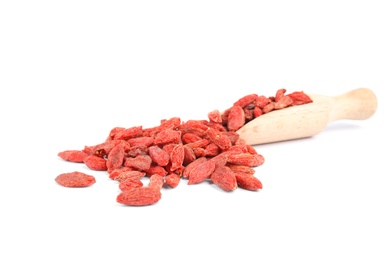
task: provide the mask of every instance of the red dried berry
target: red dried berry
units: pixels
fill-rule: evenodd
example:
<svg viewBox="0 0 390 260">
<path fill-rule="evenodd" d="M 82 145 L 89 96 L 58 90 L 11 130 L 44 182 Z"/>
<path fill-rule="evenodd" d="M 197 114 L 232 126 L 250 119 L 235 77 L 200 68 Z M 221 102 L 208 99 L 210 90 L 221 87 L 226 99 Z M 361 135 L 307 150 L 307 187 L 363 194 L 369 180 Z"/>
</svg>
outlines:
<svg viewBox="0 0 390 260">
<path fill-rule="evenodd" d="M 167 166 L 170 160 L 170 155 L 164 150 L 156 145 L 155 145 L 148 147 L 148 152 L 153 162 L 160 166 Z"/>
<path fill-rule="evenodd" d="M 239 173 L 235 173 L 235 175 L 238 186 L 244 189 L 255 191 L 256 190 L 262 189 L 263 186 L 262 185 L 261 181 L 254 176 L 255 175 Z"/>
<path fill-rule="evenodd" d="M 169 187 L 174 188 L 179 185 L 180 179 L 181 179 L 179 175 L 173 173 L 171 174 L 170 174 L 165 177 L 165 181 L 166 185 L 171 186 Z"/>
<path fill-rule="evenodd" d="M 242 107 L 240 106 L 234 105 L 230 110 L 230 114 L 229 112 L 227 126 L 229 131 L 236 131 L 242 127 L 245 123 L 245 113 Z"/>
<path fill-rule="evenodd" d="M 83 173 L 82 172 L 74 171 L 75 172 L 63 173 L 61 174 L 56 177 L 55 180 L 59 185 L 66 187 L 86 187 L 91 185 L 95 183 L 96 181 L 94 177 L 94 176 Z"/>
<path fill-rule="evenodd" d="M 105 171 L 108 169 L 106 163 L 106 159 L 103 158 L 99 156 L 92 154 L 94 155 L 90 155 L 84 158 L 84 164 L 88 167 L 93 170 L 100 171 Z"/>
<path fill-rule="evenodd" d="M 160 175 L 156 174 L 151 176 L 150 175 L 149 181 L 149 185 L 147 185 L 151 188 L 160 189 L 163 187 L 164 183 L 164 177 Z"/>
<path fill-rule="evenodd" d="M 185 154 L 184 148 L 182 144 L 177 144 L 173 149 L 170 155 L 171 164 L 170 171 L 175 171 L 183 167 L 183 165 Z"/>
<path fill-rule="evenodd" d="M 121 182 L 120 181 L 119 188 L 122 192 L 123 191 L 138 187 L 142 187 L 143 185 L 142 181 L 138 179 L 134 179 L 128 178 Z"/>
<path fill-rule="evenodd" d="M 216 166 L 214 161 L 209 160 L 199 165 L 198 165 L 189 172 L 189 177 L 188 175 L 189 181 L 188 179 L 188 184 L 194 184 L 202 182 L 210 176 L 214 170 Z"/>
<path fill-rule="evenodd" d="M 81 163 L 82 163 L 85 157 L 89 155 L 86 152 L 78 150 L 67 150 L 65 151 L 59 152 L 58 155 L 61 159 L 72 162 Z"/>
<path fill-rule="evenodd" d="M 134 158 L 132 157 L 127 158 L 124 163 L 124 166 L 127 167 L 131 167 L 135 169 L 144 171 L 150 168 L 152 161 L 151 157 L 148 155 L 139 155 Z"/>
<path fill-rule="evenodd" d="M 253 167 L 259 166 L 263 164 L 264 162 L 264 158 L 262 155 L 258 154 L 244 153 L 240 153 L 242 154 L 230 154 L 228 158 L 228 162 L 232 164 L 248 166 Z"/>
<path fill-rule="evenodd" d="M 121 192 L 117 197 L 117 202 L 121 204 L 132 206 L 144 206 L 154 204 L 158 202 L 161 198 L 161 193 L 159 189 L 148 187 L 135 187 Z"/>
<path fill-rule="evenodd" d="M 123 164 L 125 153 L 124 147 L 122 144 L 118 144 L 112 149 L 108 155 L 107 161 L 106 164 L 108 171 L 111 171 L 120 168 Z"/>
<path fill-rule="evenodd" d="M 212 173 L 210 177 L 211 181 L 223 190 L 226 191 L 231 191 L 236 189 L 237 187 L 237 183 L 235 175 L 232 170 L 229 167 L 225 166 L 218 166 L 218 164 L 215 168 L 214 172 Z"/>
</svg>

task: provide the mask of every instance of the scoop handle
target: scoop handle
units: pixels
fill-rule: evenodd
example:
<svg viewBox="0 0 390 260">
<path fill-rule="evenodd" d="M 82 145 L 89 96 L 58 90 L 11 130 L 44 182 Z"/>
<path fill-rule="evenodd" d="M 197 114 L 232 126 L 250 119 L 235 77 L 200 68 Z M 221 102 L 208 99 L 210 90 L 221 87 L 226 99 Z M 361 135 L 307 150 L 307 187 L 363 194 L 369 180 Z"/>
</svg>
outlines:
<svg viewBox="0 0 390 260">
<path fill-rule="evenodd" d="M 377 100 L 376 96 L 373 91 L 367 88 L 359 88 L 334 97 L 334 106 L 330 114 L 329 123 L 334 121 L 343 119 L 358 120 L 364 120 L 370 118 L 375 112 L 377 108 Z"/>
<path fill-rule="evenodd" d="M 363 120 L 369 118 L 375 113 L 377 106 L 377 99 L 374 93 L 370 89 L 364 88 L 359 88 L 337 96 L 330 96 L 311 94 L 307 94 L 312 98 L 313 102 L 308 104 L 300 105 L 272 111 L 257 118 L 244 125 L 236 132 L 249 144 L 254 145 L 303 138 L 314 136 L 324 130 L 328 124 L 334 121 L 343 119 L 354 120 Z"/>
</svg>

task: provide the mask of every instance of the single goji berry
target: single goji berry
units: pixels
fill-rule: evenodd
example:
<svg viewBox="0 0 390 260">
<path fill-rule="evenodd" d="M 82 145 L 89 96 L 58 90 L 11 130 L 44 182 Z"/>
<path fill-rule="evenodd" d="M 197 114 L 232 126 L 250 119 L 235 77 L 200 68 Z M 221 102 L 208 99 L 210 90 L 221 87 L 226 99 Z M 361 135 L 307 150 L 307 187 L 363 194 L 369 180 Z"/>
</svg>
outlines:
<svg viewBox="0 0 390 260">
<path fill-rule="evenodd" d="M 179 185 L 180 179 L 181 179 L 179 175 L 172 173 L 170 174 L 169 174 L 165 177 L 165 181 L 166 185 L 171 186 L 169 187 L 174 188 Z"/>
<path fill-rule="evenodd" d="M 238 173 L 249 174 L 253 175 L 255 172 L 254 168 L 249 166 L 241 165 L 227 164 L 227 168 L 228 166 L 234 173 Z"/>
<path fill-rule="evenodd" d="M 262 189 L 262 185 L 261 181 L 254 176 L 255 175 L 240 173 L 235 173 L 235 175 L 238 186 L 244 189 L 255 191 L 256 190 Z"/>
<path fill-rule="evenodd" d="M 120 182 L 119 184 L 119 188 L 122 192 L 123 191 L 138 187 L 142 187 L 143 185 L 142 181 L 138 179 L 127 178 Z"/>
<path fill-rule="evenodd" d="M 100 171 L 105 171 L 108 169 L 106 163 L 106 159 L 105 159 L 102 157 L 92 154 L 93 155 L 86 156 L 83 161 L 85 165 L 89 168 L 93 170 Z"/>
<path fill-rule="evenodd" d="M 170 143 L 176 143 L 174 144 L 180 143 L 181 139 L 181 131 L 174 130 L 170 129 L 164 129 L 156 135 L 154 142 L 157 145 L 162 145 Z"/>
<path fill-rule="evenodd" d="M 183 145 L 184 152 L 184 156 L 183 165 L 187 165 L 192 162 L 197 158 L 194 151 L 191 147 L 187 145 Z"/>
<path fill-rule="evenodd" d="M 208 118 L 210 122 L 218 123 L 222 123 L 222 118 L 220 113 L 219 110 L 214 110 L 208 113 Z"/>
<path fill-rule="evenodd" d="M 304 104 L 313 102 L 311 98 L 306 94 L 302 91 L 298 91 L 287 94 L 294 100 L 294 104 Z"/>
<path fill-rule="evenodd" d="M 96 181 L 94 177 L 94 176 L 83 173 L 78 171 L 73 171 L 75 172 L 63 173 L 61 174 L 56 177 L 55 180 L 59 185 L 66 187 L 86 187 L 91 185 L 95 183 Z"/>
<path fill-rule="evenodd" d="M 153 145 L 148 148 L 148 152 L 150 157 L 151 157 L 152 161 L 161 166 L 165 166 L 169 163 L 170 157 L 170 155 L 164 150 L 158 146 L 157 145 Z"/>
<path fill-rule="evenodd" d="M 244 96 L 239 99 L 235 102 L 232 104 L 235 106 L 239 106 L 243 108 L 254 102 L 255 102 L 256 98 L 257 100 L 258 94 L 251 94 Z"/>
<path fill-rule="evenodd" d="M 216 165 L 215 169 L 210 176 L 211 181 L 223 190 L 226 191 L 231 191 L 236 189 L 237 187 L 237 183 L 235 175 L 231 169 L 229 167 Z"/>
<path fill-rule="evenodd" d="M 107 170 L 110 171 L 117 169 L 121 167 L 123 163 L 125 154 L 124 146 L 122 144 L 118 144 L 110 151 L 108 155 L 106 164 L 107 166 Z"/>
<path fill-rule="evenodd" d="M 283 89 L 278 89 L 275 95 L 275 102 L 279 102 L 281 98 L 282 99 L 283 98 L 285 93 L 286 93 L 286 89 L 282 88 Z"/>
<path fill-rule="evenodd" d="M 182 140 L 183 144 L 193 143 L 202 139 L 203 139 L 203 138 L 193 133 L 186 133 L 182 135 Z"/>
<path fill-rule="evenodd" d="M 164 177 L 160 175 L 156 174 L 151 176 L 150 175 L 149 181 L 149 185 L 147 185 L 151 188 L 160 189 L 163 187 L 164 183 Z"/>
<path fill-rule="evenodd" d="M 130 171 L 124 171 L 120 173 L 113 179 L 119 182 L 121 182 L 127 179 L 139 180 L 140 179 L 146 175 L 146 173 L 142 171 L 132 170 L 128 170 Z"/>
<path fill-rule="evenodd" d="M 191 170 L 188 175 L 188 184 L 194 184 L 202 182 L 210 176 L 214 170 L 216 166 L 214 161 L 209 160 L 205 162 L 198 165 Z"/>
<path fill-rule="evenodd" d="M 264 114 L 267 113 L 268 113 L 275 109 L 275 104 L 276 103 L 272 102 L 270 103 L 269 103 L 265 106 L 264 106 L 262 110 Z"/>
<path fill-rule="evenodd" d="M 228 158 L 228 163 L 239 165 L 249 166 L 254 167 L 262 165 L 264 162 L 264 158 L 262 155 L 258 154 L 244 153 L 240 153 L 242 154 L 230 154 Z"/>
<path fill-rule="evenodd" d="M 228 116 L 228 120 L 227 125 L 229 131 L 236 131 L 242 127 L 245 123 L 245 113 L 242 107 L 236 105 L 232 107 Z"/>
<path fill-rule="evenodd" d="M 176 145 L 175 145 L 170 155 L 170 159 L 171 163 L 170 171 L 175 171 L 184 166 L 183 165 L 185 155 L 184 148 L 182 144 L 178 144 Z"/>
<path fill-rule="evenodd" d="M 117 202 L 121 204 L 132 206 L 144 206 L 154 204 L 158 202 L 161 198 L 161 193 L 159 189 L 157 189 L 149 187 L 135 187 L 121 192 L 117 197 Z"/>
<path fill-rule="evenodd" d="M 263 113 L 262 109 L 259 107 L 255 107 L 253 110 L 253 114 L 254 118 L 256 118 L 262 115 Z"/>
<path fill-rule="evenodd" d="M 290 96 L 287 95 L 282 97 L 275 103 L 275 109 L 282 109 L 288 107 L 292 105 L 294 101 Z"/>
<path fill-rule="evenodd" d="M 154 144 L 154 139 L 153 137 L 145 136 L 139 136 L 141 137 L 137 137 L 129 139 L 127 141 L 130 145 L 131 146 L 144 146 L 148 147 Z"/>
<path fill-rule="evenodd" d="M 227 135 L 223 134 L 219 131 L 215 129 L 211 128 L 209 128 L 206 132 L 208 137 L 212 143 L 216 144 L 222 151 L 229 149 L 232 145 L 232 143 L 230 139 Z"/>
<path fill-rule="evenodd" d="M 203 148 L 207 146 L 210 142 L 209 140 L 204 138 L 205 139 L 201 139 L 194 142 L 188 143 L 186 144 L 193 149 L 198 148 Z"/>
<path fill-rule="evenodd" d="M 136 146 L 130 147 L 130 149 L 126 152 L 128 157 L 135 157 L 139 155 L 147 155 L 148 153 L 148 147 L 144 145 L 140 145 Z"/>
<path fill-rule="evenodd" d="M 110 180 L 111 179 L 114 179 L 122 173 L 124 172 L 134 170 L 130 167 L 120 167 L 122 168 L 115 169 L 111 171 L 108 171 L 109 175 Z"/>
<path fill-rule="evenodd" d="M 255 105 L 255 107 L 257 107 L 261 109 L 265 107 L 265 106 L 271 102 L 271 100 L 263 95 L 259 96 L 258 96 L 254 103 Z"/>
<path fill-rule="evenodd" d="M 72 162 L 81 163 L 82 163 L 85 157 L 89 155 L 84 151 L 82 150 L 67 150 L 65 151 L 59 152 L 58 155 L 61 159 Z"/>
<path fill-rule="evenodd" d="M 151 176 L 155 174 L 157 174 L 163 176 L 167 175 L 168 173 L 168 171 L 163 167 L 158 165 L 154 166 L 152 165 L 150 168 L 145 170 L 146 174 L 146 176 L 150 177 Z"/>
<path fill-rule="evenodd" d="M 198 158 L 186 166 L 182 175 L 183 178 L 188 178 L 189 174 L 190 171 L 197 166 L 207 161 L 207 158 L 205 157 L 198 157 Z"/>
<path fill-rule="evenodd" d="M 152 161 L 151 157 L 148 155 L 139 155 L 135 157 L 130 157 L 126 159 L 125 158 L 124 166 L 129 167 L 131 167 L 138 170 L 146 170 L 150 168 Z"/>
<path fill-rule="evenodd" d="M 142 131 L 142 126 L 136 126 L 128 128 L 118 131 L 113 138 L 115 140 L 129 140 L 127 139 L 138 137 L 142 135 L 143 129 Z"/>
</svg>

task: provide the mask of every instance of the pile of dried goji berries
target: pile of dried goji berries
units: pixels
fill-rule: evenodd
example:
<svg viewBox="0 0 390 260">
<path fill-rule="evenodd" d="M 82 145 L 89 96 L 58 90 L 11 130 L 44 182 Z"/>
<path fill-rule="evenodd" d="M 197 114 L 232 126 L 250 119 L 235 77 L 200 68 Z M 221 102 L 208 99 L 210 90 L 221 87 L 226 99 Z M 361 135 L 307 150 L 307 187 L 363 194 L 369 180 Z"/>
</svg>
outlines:
<svg viewBox="0 0 390 260">
<path fill-rule="evenodd" d="M 186 179 L 188 184 L 196 184 L 207 180 L 213 183 L 225 191 L 231 191 L 239 187 L 249 190 L 257 190 L 262 188 L 262 184 L 255 174 L 254 167 L 264 164 L 264 157 L 256 151 L 254 147 L 245 143 L 240 137 L 236 131 L 248 122 L 266 113 L 291 106 L 305 104 L 313 101 L 304 92 L 294 92 L 286 95 L 286 89 L 279 89 L 275 96 L 267 97 L 254 94 L 247 95 L 239 99 L 229 108 L 222 113 L 217 110 L 211 111 L 208 115 L 208 120 L 191 120 L 184 122 L 178 117 L 162 120 L 158 126 L 147 128 L 140 126 L 134 126 L 129 128 L 119 127 L 113 128 L 104 142 L 93 146 L 86 146 L 80 150 L 67 150 L 57 153 L 59 157 L 70 162 L 83 163 L 90 169 L 98 171 L 107 171 L 110 179 L 118 181 L 120 193 L 115 200 L 121 204 L 137 206 L 148 205 L 158 202 L 161 198 L 161 188 L 166 187 L 175 188 L 182 179 Z M 58 184 L 67 187 L 84 187 L 92 185 L 96 181 L 93 176 L 77 171 L 61 174 L 55 179 Z M 148 177 L 148 184 L 144 185 L 144 177 Z"/>
</svg>

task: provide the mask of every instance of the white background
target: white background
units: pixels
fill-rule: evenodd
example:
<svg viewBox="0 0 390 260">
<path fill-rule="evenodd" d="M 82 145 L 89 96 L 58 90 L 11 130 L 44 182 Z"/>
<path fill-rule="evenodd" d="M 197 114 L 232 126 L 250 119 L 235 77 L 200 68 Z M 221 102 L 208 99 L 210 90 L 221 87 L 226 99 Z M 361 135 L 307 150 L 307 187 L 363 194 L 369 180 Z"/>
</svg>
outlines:
<svg viewBox="0 0 390 260">
<path fill-rule="evenodd" d="M 389 167 L 388 134 L 390 71 L 390 10 L 385 1 L 154 1 L 6 1 L 0 3 L 1 169 L 0 192 L 1 212 L 0 217 L 1 259 L 92 259 L 97 257 L 113 259 L 200 259 L 248 258 L 258 259 L 390 259 Z M 278 88 L 334 96 L 359 87 L 371 88 L 378 97 L 378 108 L 373 117 L 363 121 L 342 120 L 332 123 L 321 133 L 313 138 L 259 146 L 255 147 L 265 158 L 265 164 L 256 169 L 256 174 L 265 187 L 257 193 L 239 189 L 229 194 L 207 183 L 189 186 L 183 180 L 176 189 L 163 189 L 161 201 L 150 207 L 125 207 L 116 202 L 118 187 L 105 172 L 93 172 L 82 165 L 64 162 L 57 157 L 58 152 L 69 149 L 78 149 L 103 142 L 112 127 L 155 126 L 162 119 L 178 116 L 184 121 L 190 119 L 205 119 L 210 110 L 227 108 L 239 97 L 253 93 L 273 95 Z M 92 186 L 84 189 L 67 189 L 56 184 L 54 179 L 59 173 L 80 170 L 94 175 L 98 181 Z"/>
</svg>

